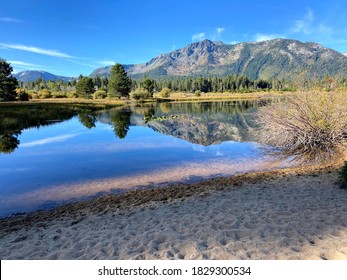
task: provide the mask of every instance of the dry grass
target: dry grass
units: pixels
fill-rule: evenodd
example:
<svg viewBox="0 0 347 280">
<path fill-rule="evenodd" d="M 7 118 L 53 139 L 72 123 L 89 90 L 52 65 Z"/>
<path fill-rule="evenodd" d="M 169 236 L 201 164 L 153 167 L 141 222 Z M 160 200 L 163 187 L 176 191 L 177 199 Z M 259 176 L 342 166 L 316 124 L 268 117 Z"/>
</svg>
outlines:
<svg viewBox="0 0 347 280">
<path fill-rule="evenodd" d="M 288 97 L 286 101 L 261 108 L 258 113 L 259 135 L 260 141 L 270 146 L 272 153 L 287 157 L 293 156 L 296 159 L 307 161 L 317 161 L 333 159 L 344 151 L 347 139 L 347 93 L 335 92 L 330 93 L 324 92 L 306 92 L 296 94 Z M 276 152 L 272 152 L 274 147 Z"/>
<path fill-rule="evenodd" d="M 214 101 L 242 99 L 249 99 L 270 98 L 276 96 L 283 96 L 283 94 L 278 92 L 279 93 L 273 92 L 265 92 L 243 93 L 235 93 L 231 92 L 217 93 L 202 93 L 201 96 L 196 96 L 192 93 L 178 92 L 172 92 L 168 98 L 164 98 L 158 94 L 155 94 L 154 97 L 162 99 L 172 101 Z"/>
</svg>

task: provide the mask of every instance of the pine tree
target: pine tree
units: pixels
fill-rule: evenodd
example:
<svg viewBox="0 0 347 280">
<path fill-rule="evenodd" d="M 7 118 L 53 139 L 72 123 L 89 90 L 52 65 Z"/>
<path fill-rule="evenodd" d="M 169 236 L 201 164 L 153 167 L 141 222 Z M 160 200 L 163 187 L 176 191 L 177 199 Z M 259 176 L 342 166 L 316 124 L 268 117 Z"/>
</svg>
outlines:
<svg viewBox="0 0 347 280">
<path fill-rule="evenodd" d="M 108 87 L 108 93 L 110 97 L 119 97 L 117 98 L 125 97 L 129 97 L 129 93 L 131 89 L 131 81 L 126 72 L 124 68 L 121 64 L 115 64 L 112 68 L 111 70 L 109 82 Z"/>
<path fill-rule="evenodd" d="M 3 101 L 14 101 L 16 98 L 16 94 L 15 90 L 18 84 L 18 83 L 17 79 L 11 76 L 11 73 L 13 69 L 6 61 L 0 58 L 0 102 Z"/>
<path fill-rule="evenodd" d="M 150 79 L 146 78 L 147 79 L 143 80 L 143 87 L 146 91 L 147 90 L 151 97 L 153 96 L 154 88 L 154 81 Z"/>
<path fill-rule="evenodd" d="M 79 98 L 86 98 L 88 99 L 92 97 L 92 93 L 95 91 L 93 81 L 91 78 L 87 77 L 80 77 L 77 83 L 76 84 L 76 92 Z"/>
</svg>

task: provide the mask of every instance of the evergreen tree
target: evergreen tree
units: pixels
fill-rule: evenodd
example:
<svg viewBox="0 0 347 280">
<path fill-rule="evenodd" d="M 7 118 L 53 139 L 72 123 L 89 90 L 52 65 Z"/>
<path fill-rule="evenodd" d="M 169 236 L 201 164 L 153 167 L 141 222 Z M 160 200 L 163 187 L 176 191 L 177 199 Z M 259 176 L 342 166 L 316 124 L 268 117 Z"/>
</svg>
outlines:
<svg viewBox="0 0 347 280">
<path fill-rule="evenodd" d="M 79 98 L 86 98 L 88 99 L 92 97 L 92 93 L 94 92 L 94 86 L 93 81 L 91 78 L 87 77 L 80 77 L 77 83 L 76 84 L 76 92 Z"/>
<path fill-rule="evenodd" d="M 93 81 L 95 86 L 98 88 L 96 89 L 100 89 L 101 87 L 101 83 L 102 85 L 101 80 L 99 76 L 95 76 L 97 77 L 94 77 Z"/>
<path fill-rule="evenodd" d="M 11 73 L 13 69 L 6 61 L 0 58 L 0 102 L 3 101 L 14 101 L 16 98 L 16 94 L 15 90 L 18 83 L 17 79 L 11 76 Z"/>
<path fill-rule="evenodd" d="M 124 68 L 121 64 L 115 64 L 111 69 L 110 77 L 108 87 L 108 92 L 110 97 L 128 97 L 131 89 L 131 81 L 126 72 Z"/>
<path fill-rule="evenodd" d="M 155 85 L 153 80 L 147 78 L 143 81 L 142 85 L 143 83 L 143 87 L 146 91 L 147 90 L 151 97 L 153 96 L 154 89 L 154 85 Z"/>
</svg>

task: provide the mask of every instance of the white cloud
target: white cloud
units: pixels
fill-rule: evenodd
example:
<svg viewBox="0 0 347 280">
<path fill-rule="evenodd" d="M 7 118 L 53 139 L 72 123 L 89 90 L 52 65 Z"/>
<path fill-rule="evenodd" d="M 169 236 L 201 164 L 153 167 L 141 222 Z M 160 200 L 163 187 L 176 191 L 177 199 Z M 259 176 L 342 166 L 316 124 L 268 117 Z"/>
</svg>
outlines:
<svg viewBox="0 0 347 280">
<path fill-rule="evenodd" d="M 297 20 L 294 22 L 294 26 L 292 28 L 292 33 L 302 33 L 307 35 L 312 33 L 312 25 L 314 21 L 314 15 L 312 10 L 310 9 L 308 9 L 308 11 L 306 15 L 305 15 L 303 19 Z"/>
<path fill-rule="evenodd" d="M 346 52 L 344 53 L 342 54 L 346 56 L 347 56 L 347 52 Z"/>
<path fill-rule="evenodd" d="M 65 53 L 55 50 L 44 49 L 32 46 L 29 46 L 21 44 L 10 44 L 0 43 L 0 48 L 7 49 L 12 49 L 24 51 L 41 54 L 49 56 L 65 58 L 73 58 L 73 56 L 71 56 Z"/>
<path fill-rule="evenodd" d="M 306 14 L 302 19 L 296 20 L 295 20 L 290 32 L 296 34 L 300 34 L 309 35 L 313 34 L 321 36 L 329 36 L 333 34 L 334 32 L 333 28 L 321 22 L 317 22 L 315 19 L 314 12 L 310 9 L 309 8 Z"/>
<path fill-rule="evenodd" d="M 2 17 L 1 16 L 0 21 L 14 23 L 22 23 L 26 21 L 24 21 L 16 18 L 6 17 Z"/>
<path fill-rule="evenodd" d="M 115 61 L 106 59 L 107 60 L 104 60 L 98 61 L 98 63 L 106 66 L 113 65 L 117 63 Z"/>
<path fill-rule="evenodd" d="M 216 32 L 217 30 L 217 34 L 219 34 L 223 32 L 224 30 L 225 32 L 225 28 L 223 27 L 217 27 Z"/>
<path fill-rule="evenodd" d="M 32 67 L 42 67 L 40 66 L 35 64 L 23 62 L 21 61 L 8 61 L 11 65 L 15 66 L 19 66 Z"/>
<path fill-rule="evenodd" d="M 21 144 L 20 147 L 31 147 L 39 145 L 43 145 L 57 142 L 61 142 L 74 137 L 78 135 L 79 134 L 67 134 L 65 135 L 61 135 L 59 136 L 46 138 L 34 141 Z"/>
<path fill-rule="evenodd" d="M 280 35 L 274 34 L 262 34 L 258 33 L 254 36 L 254 40 L 257 42 L 260 42 L 274 39 L 279 38 L 285 38 L 285 37 Z"/>
<path fill-rule="evenodd" d="M 29 63 L 21 61 L 8 61 L 11 65 L 13 68 L 13 73 L 15 74 L 21 71 L 26 70 L 43 70 L 51 72 L 53 71 L 54 72 L 53 70 L 48 69 L 45 67 L 44 66 L 31 63 Z"/>
<path fill-rule="evenodd" d="M 205 39 L 205 33 L 197 33 L 199 34 L 194 34 L 192 37 L 192 41 L 200 41 L 204 39 Z"/>
<path fill-rule="evenodd" d="M 207 34 L 204 32 L 199 33 L 192 36 L 192 41 L 201 41 L 207 38 L 208 38 L 213 41 L 215 41 L 220 40 L 221 34 L 226 29 L 223 27 L 217 27 Z"/>
</svg>

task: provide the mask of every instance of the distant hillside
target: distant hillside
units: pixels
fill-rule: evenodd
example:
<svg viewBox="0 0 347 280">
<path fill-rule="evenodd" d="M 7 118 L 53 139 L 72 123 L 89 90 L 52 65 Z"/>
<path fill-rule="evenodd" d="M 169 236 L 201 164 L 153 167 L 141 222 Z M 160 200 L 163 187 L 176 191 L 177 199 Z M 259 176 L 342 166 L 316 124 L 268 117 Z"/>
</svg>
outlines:
<svg viewBox="0 0 347 280">
<path fill-rule="evenodd" d="M 35 71 L 30 70 L 26 71 L 23 71 L 16 74 L 13 74 L 13 76 L 17 78 L 17 80 L 24 82 L 34 81 L 38 79 L 39 78 L 41 78 L 46 81 L 53 80 L 51 81 L 56 81 L 59 79 L 65 82 L 70 80 L 73 78 L 69 77 L 59 76 L 43 71 Z"/>
<path fill-rule="evenodd" d="M 284 39 L 274 39 L 269 41 L 245 43 L 241 43 L 233 45 L 225 44 L 221 42 L 214 42 L 207 40 L 190 44 L 186 47 L 169 53 L 160 55 L 143 64 L 129 65 L 124 65 L 129 75 L 134 78 L 139 78 L 145 74 L 149 77 L 154 78 L 161 78 L 169 76 L 210 76 L 245 75 L 252 79 L 265 78 L 263 79 L 278 78 L 283 78 L 290 79 L 304 72 L 312 76 L 337 75 L 347 73 L 347 57 L 338 52 L 315 43 L 304 43 L 296 40 Z M 108 76 L 110 71 L 110 67 L 99 68 L 92 72 L 90 76 Z"/>
</svg>

